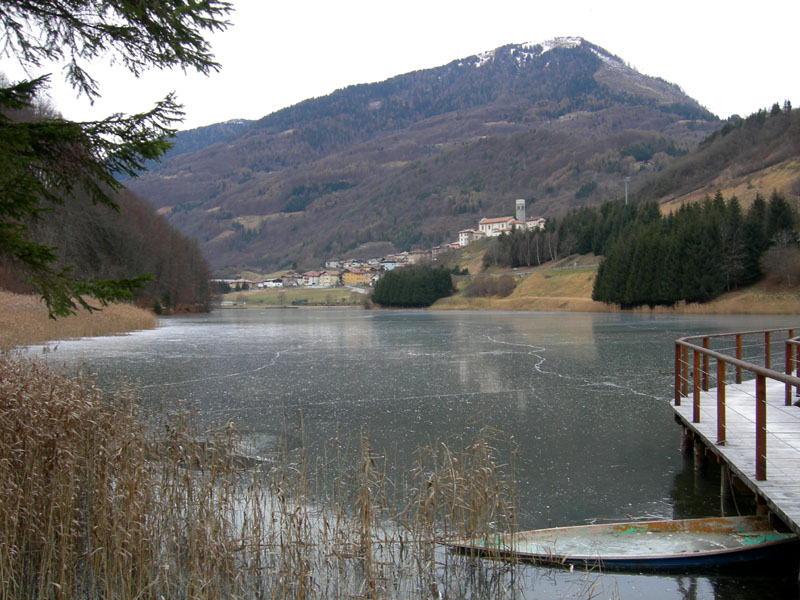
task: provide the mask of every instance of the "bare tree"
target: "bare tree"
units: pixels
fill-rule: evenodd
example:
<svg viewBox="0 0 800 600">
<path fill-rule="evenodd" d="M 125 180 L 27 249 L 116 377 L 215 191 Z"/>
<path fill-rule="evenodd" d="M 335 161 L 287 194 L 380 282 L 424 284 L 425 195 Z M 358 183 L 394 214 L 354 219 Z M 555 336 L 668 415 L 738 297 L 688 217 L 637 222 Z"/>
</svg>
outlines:
<svg viewBox="0 0 800 600">
<path fill-rule="evenodd" d="M 764 254 L 761 260 L 761 266 L 766 275 L 776 277 L 788 286 L 794 285 L 800 278 L 800 249 L 796 242 L 795 234 L 788 230 L 782 230 L 773 237 L 773 244 Z"/>
</svg>

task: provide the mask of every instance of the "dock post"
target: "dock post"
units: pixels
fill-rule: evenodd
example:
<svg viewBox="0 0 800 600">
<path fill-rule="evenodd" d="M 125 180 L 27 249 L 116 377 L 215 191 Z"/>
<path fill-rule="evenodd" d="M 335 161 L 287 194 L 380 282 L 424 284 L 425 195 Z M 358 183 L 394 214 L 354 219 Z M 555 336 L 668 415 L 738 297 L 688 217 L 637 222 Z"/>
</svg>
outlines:
<svg viewBox="0 0 800 600">
<path fill-rule="evenodd" d="M 768 510 L 768 506 L 764 498 L 760 494 L 756 493 L 755 495 L 756 507 L 756 515 L 763 515 L 767 514 Z"/>
<path fill-rule="evenodd" d="M 694 434 L 689 428 L 684 426 L 683 431 L 681 442 L 681 452 L 684 457 L 688 457 L 692 456 L 693 452 L 694 442 Z"/>
<path fill-rule="evenodd" d="M 764 362 L 767 369 L 771 368 L 771 354 L 770 341 L 771 337 L 769 331 L 764 331 L 764 343 L 765 349 L 764 354 L 765 352 Z"/>
<path fill-rule="evenodd" d="M 681 347 L 676 342 L 674 349 L 674 402 L 675 406 L 679 406 L 681 403 L 681 376 L 682 372 L 681 361 Z"/>
<path fill-rule="evenodd" d="M 696 438 L 694 442 L 694 466 L 695 470 L 703 470 L 707 465 L 706 447 L 700 439 Z"/>
<path fill-rule="evenodd" d="M 727 463 L 722 462 L 720 470 L 720 498 L 722 515 L 724 516 L 729 513 L 726 509 L 730 506 L 734 498 L 730 471 Z"/>
<path fill-rule="evenodd" d="M 736 334 L 736 351 L 735 356 L 738 360 L 742 360 L 742 338 L 741 334 Z M 736 377 L 735 381 L 738 385 L 742 383 L 742 367 L 737 365 L 736 370 Z"/>
<path fill-rule="evenodd" d="M 785 343 L 785 367 L 784 372 L 788 375 L 792 374 L 793 347 L 788 340 Z M 786 383 L 785 386 L 785 406 L 792 406 L 792 398 L 793 392 L 791 384 Z"/>
<path fill-rule="evenodd" d="M 767 426 L 766 417 L 767 413 L 766 390 L 766 380 L 765 376 L 761 374 L 757 374 L 756 379 L 756 408 L 755 423 L 756 427 L 755 438 L 755 479 L 758 481 L 763 481 L 767 479 Z"/>
<path fill-rule="evenodd" d="M 693 416 L 692 423 L 700 423 L 700 391 L 701 383 L 700 360 L 700 353 L 694 349 L 693 354 Z"/>
<path fill-rule="evenodd" d="M 681 363 L 682 367 L 681 372 L 682 388 L 681 393 L 682 397 L 688 397 L 688 349 L 686 346 L 682 346 L 682 356 Z"/>
<path fill-rule="evenodd" d="M 726 390 L 725 373 L 726 367 L 723 361 L 717 360 L 717 438 L 716 443 L 723 446 L 726 442 Z"/>
</svg>

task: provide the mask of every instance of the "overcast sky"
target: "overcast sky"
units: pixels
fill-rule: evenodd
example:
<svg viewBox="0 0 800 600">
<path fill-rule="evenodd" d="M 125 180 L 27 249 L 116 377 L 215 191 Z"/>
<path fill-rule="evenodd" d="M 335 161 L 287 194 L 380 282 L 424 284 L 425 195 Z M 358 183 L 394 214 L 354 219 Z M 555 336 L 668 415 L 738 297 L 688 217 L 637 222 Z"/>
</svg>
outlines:
<svg viewBox="0 0 800 600">
<path fill-rule="evenodd" d="M 376 0 L 233 0 L 232 28 L 210 38 L 222 71 L 209 77 L 179 72 L 148 73 L 136 80 L 121 68 L 98 64 L 90 72 L 99 80 L 103 98 L 92 107 L 62 83 L 61 74 L 56 70 L 51 95 L 54 104 L 68 119 L 89 120 L 115 112 L 141 112 L 174 89 L 186 110 L 184 129 L 240 118 L 255 119 L 310 97 L 321 96 L 348 85 L 379 81 L 405 72 L 437 66 L 510 43 L 538 42 L 562 36 L 579 36 L 622 58 L 639 71 L 674 83 L 722 119 L 736 113 L 744 116 L 787 99 L 800 108 L 799 48 L 800 0 L 778 0 L 762 3 L 708 0 L 674 0 L 670 2 L 554 0 L 405 0 L 401 3 Z M 13 80 L 21 75 L 5 58 L 1 67 Z"/>
</svg>

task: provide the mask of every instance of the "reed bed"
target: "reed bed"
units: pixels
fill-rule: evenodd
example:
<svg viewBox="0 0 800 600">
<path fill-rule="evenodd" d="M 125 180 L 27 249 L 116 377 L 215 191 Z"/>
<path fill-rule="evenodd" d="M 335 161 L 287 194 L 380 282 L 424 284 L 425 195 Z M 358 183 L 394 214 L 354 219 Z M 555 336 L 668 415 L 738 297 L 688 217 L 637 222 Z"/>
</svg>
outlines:
<svg viewBox="0 0 800 600">
<path fill-rule="evenodd" d="M 334 439 L 317 458 L 306 457 L 306 449 L 276 448 L 272 455 L 257 460 L 242 455 L 242 438 L 231 424 L 200 432 L 187 414 L 141 415 L 128 394 L 105 395 L 92 381 L 69 377 L 38 362 L 0 355 L 0 598 L 117 599 L 152 598 L 481 598 L 508 597 L 519 584 L 515 565 L 452 554 L 443 545 L 447 540 L 515 531 L 517 513 L 514 501 L 513 447 L 498 431 L 484 430 L 472 441 L 454 448 L 441 443 L 415 450 L 414 467 L 392 480 L 386 458 L 376 453 L 365 435 L 354 442 L 354 453 Z"/>
<path fill-rule="evenodd" d="M 152 329 L 156 324 L 156 319 L 153 314 L 145 310 L 125 304 L 112 304 L 99 311 L 91 313 L 83 311 L 75 315 L 54 320 L 49 318 L 46 307 L 37 296 L 16 294 L 0 290 L 0 350 L 7 350 L 14 347 L 50 341 L 92 336 L 111 335 L 137 330 Z"/>
</svg>

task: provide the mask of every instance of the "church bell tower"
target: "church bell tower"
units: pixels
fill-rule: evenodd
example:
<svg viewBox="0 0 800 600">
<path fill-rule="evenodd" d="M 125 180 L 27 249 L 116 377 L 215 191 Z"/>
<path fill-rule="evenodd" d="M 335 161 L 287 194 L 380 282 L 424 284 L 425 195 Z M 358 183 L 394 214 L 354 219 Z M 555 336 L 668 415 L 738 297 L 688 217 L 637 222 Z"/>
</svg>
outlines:
<svg viewBox="0 0 800 600">
<path fill-rule="evenodd" d="M 523 223 L 527 222 L 526 221 L 526 199 L 516 199 L 516 204 L 515 219 Z"/>
</svg>

